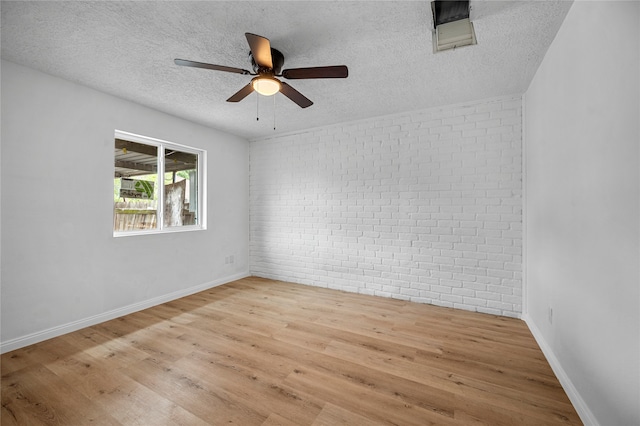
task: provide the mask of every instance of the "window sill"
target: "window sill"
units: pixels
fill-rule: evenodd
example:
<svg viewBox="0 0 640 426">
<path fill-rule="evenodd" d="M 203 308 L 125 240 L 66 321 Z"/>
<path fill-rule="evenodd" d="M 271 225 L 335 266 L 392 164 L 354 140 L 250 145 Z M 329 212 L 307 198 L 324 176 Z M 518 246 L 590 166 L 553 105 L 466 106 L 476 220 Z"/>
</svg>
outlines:
<svg viewBox="0 0 640 426">
<path fill-rule="evenodd" d="M 113 231 L 113 238 L 147 235 L 166 234 L 199 231 L 203 231 L 207 228 L 199 225 L 192 225 L 190 226 L 171 227 L 160 230 L 151 230 L 129 231 Z"/>
</svg>

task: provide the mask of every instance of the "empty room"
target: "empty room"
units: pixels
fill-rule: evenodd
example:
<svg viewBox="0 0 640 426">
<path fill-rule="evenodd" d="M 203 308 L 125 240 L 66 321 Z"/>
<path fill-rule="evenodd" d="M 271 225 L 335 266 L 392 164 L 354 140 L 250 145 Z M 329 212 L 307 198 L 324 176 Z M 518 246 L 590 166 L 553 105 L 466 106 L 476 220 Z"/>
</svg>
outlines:
<svg viewBox="0 0 640 426">
<path fill-rule="evenodd" d="M 627 1 L 6 1 L 1 2 L 0 260 L 1 425 L 559 425 L 638 426 L 640 416 L 640 1 Z"/>
</svg>

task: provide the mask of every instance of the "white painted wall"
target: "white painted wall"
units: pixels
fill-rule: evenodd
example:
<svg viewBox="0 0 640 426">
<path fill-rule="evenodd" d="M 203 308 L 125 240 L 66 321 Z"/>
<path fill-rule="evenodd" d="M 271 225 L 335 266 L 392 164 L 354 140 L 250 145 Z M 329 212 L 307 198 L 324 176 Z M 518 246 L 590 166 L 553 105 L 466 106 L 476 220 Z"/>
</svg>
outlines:
<svg viewBox="0 0 640 426">
<path fill-rule="evenodd" d="M 1 178 L 2 188 L 1 332 L 2 350 L 6 351 L 65 332 L 246 275 L 248 270 L 248 142 L 240 138 L 164 114 L 118 98 L 2 60 L 2 157 Z M 113 146 L 115 128 L 208 150 L 208 229 L 204 231 L 118 238 L 112 237 Z M 224 263 L 228 255 L 234 255 L 234 264 Z"/>
<path fill-rule="evenodd" d="M 617 426 L 640 425 L 640 350 L 639 198 L 640 188 L 639 162 L 640 80 L 639 54 L 640 2 L 595 2 L 579 1 L 574 3 L 525 95 L 526 223 L 526 319 L 586 424 Z M 548 308 L 553 308 L 552 323 L 548 318 Z"/>
<path fill-rule="evenodd" d="M 519 316 L 521 309 L 522 200 L 521 195 L 521 98 L 516 96 L 400 114 L 315 129 L 299 133 L 253 141 L 250 145 L 250 268 L 255 275 L 301 283 L 502 315 Z"/>
</svg>

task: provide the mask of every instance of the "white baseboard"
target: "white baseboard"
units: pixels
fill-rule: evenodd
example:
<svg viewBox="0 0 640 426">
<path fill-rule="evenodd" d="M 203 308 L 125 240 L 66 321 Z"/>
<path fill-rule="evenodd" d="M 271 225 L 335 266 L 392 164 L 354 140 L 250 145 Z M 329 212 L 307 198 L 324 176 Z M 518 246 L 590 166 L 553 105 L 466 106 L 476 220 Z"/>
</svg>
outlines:
<svg viewBox="0 0 640 426">
<path fill-rule="evenodd" d="M 142 310 L 196 293 L 249 276 L 249 272 L 244 272 L 216 280 L 136 303 L 100 314 L 23 336 L 5 341 L 0 343 L 0 355 L 8 352 L 33 344 L 87 327 Z"/>
<path fill-rule="evenodd" d="M 523 314 L 522 319 L 527 325 L 550 365 L 567 395 L 585 426 L 601 426 L 571 381 L 557 358 L 545 340 L 542 334 L 531 317 L 527 314 Z"/>
</svg>

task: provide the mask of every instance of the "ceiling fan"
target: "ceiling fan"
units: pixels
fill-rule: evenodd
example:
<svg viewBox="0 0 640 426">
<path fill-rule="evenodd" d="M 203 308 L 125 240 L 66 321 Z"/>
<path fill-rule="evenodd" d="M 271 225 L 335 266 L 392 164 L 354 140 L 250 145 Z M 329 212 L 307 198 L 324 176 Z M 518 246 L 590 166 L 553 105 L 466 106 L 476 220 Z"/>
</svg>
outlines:
<svg viewBox="0 0 640 426">
<path fill-rule="evenodd" d="M 281 52 L 271 47 L 270 42 L 267 38 L 249 33 L 245 33 L 250 49 L 249 55 L 253 68 L 253 72 L 243 69 L 179 59 L 174 60 L 176 65 L 193 67 L 255 76 L 249 83 L 229 98 L 227 102 L 239 102 L 254 91 L 265 96 L 270 96 L 280 92 L 302 108 L 310 107 L 314 103 L 287 83 L 280 81 L 277 77 L 282 77 L 289 79 L 347 78 L 349 69 L 345 65 L 286 69 L 281 71 L 285 59 Z"/>
</svg>

